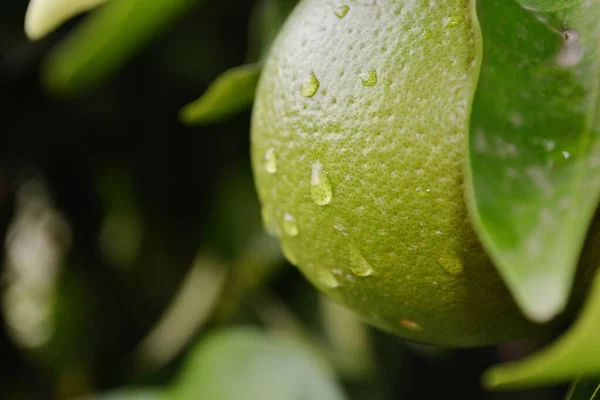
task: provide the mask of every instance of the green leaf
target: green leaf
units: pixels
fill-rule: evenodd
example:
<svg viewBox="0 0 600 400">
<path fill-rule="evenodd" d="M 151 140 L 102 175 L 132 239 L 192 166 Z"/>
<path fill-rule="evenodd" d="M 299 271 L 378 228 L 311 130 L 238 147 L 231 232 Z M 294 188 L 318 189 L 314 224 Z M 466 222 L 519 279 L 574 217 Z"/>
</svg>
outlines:
<svg viewBox="0 0 600 400">
<path fill-rule="evenodd" d="M 592 380 L 578 379 L 571 387 L 565 399 L 566 400 L 596 400 L 600 399 L 600 383 L 596 380 Z"/>
<path fill-rule="evenodd" d="M 253 328 L 240 327 L 211 333 L 190 354 L 180 373 L 166 398 L 172 400 L 218 399 L 223 400 L 262 400 L 266 399 L 289 400 L 313 399 L 342 400 L 345 396 L 335 382 L 329 370 L 324 367 L 320 360 L 293 342 L 280 336 L 267 335 Z"/>
<path fill-rule="evenodd" d="M 72 17 L 89 10 L 101 4 L 107 0 L 30 0 L 25 17 L 25 31 L 28 37 L 32 40 L 41 39 Z"/>
<path fill-rule="evenodd" d="M 585 0 L 517 0 L 522 6 L 527 8 L 531 10 L 542 11 L 556 11 L 565 8 L 571 7 L 584 1 Z"/>
<path fill-rule="evenodd" d="M 579 379 L 580 378 L 600 377 L 600 313 L 600 272 L 594 280 L 590 296 L 577 321 L 563 336 L 546 348 L 522 360 L 507 363 L 492 368 L 483 374 L 483 384 L 490 389 L 504 389 L 525 388 L 562 383 Z"/>
<path fill-rule="evenodd" d="M 54 94 L 75 94 L 94 88 L 112 75 L 138 51 L 151 40 L 156 37 L 179 17 L 203 0 L 120 0 L 109 2 L 86 18 L 75 31 L 55 48 L 47 59 L 42 72 L 44 84 Z"/>
<path fill-rule="evenodd" d="M 262 67 L 262 63 L 254 63 L 233 68 L 220 75 L 200 98 L 183 108 L 180 116 L 182 121 L 187 124 L 208 124 L 218 122 L 226 118 L 235 113 L 251 106 Z"/>
<path fill-rule="evenodd" d="M 180 117 L 182 123 L 203 125 L 220 122 L 241 111 L 248 108 L 252 105 L 256 88 L 262 68 L 262 62 L 266 56 L 281 27 L 297 3 L 297 0 L 263 0 L 257 2 L 254 8 L 249 22 L 247 64 L 230 69 L 219 76 L 201 97 L 181 110 Z"/>
<path fill-rule="evenodd" d="M 600 92 L 600 2 L 584 2 L 549 13 L 534 13 L 511 0 L 487 0 L 478 3 L 478 14 L 482 31 L 483 59 L 471 117 L 467 190 L 474 223 L 481 239 L 520 308 L 527 317 L 536 322 L 547 322 L 563 311 L 568 303 L 579 256 L 600 195 L 600 122 L 598 97 Z M 536 2 L 540 7 L 551 2 Z"/>
</svg>

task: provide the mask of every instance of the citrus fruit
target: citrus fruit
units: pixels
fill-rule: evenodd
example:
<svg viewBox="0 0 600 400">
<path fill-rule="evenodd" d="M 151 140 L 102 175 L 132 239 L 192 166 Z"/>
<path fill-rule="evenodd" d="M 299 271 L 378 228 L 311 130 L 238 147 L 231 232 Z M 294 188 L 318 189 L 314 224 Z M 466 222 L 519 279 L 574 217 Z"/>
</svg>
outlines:
<svg viewBox="0 0 600 400">
<path fill-rule="evenodd" d="M 472 2 L 465 0 L 360 0 L 302 0 L 290 16 L 275 41 L 267 59 L 258 86 L 252 118 L 251 137 L 252 165 L 266 229 L 279 238 L 284 254 L 317 288 L 355 312 L 364 322 L 415 341 L 447 346 L 468 347 L 489 345 L 524 337 L 542 328 L 523 317 L 474 232 L 467 213 L 463 183 L 469 113 L 478 74 L 478 32 Z"/>
</svg>

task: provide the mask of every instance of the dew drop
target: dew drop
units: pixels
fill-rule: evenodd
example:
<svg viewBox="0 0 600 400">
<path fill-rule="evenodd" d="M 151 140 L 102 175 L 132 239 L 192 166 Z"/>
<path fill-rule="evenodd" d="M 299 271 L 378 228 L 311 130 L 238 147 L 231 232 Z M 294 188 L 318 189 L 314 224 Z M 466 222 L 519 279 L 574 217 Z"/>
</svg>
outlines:
<svg viewBox="0 0 600 400">
<path fill-rule="evenodd" d="M 438 261 L 440 265 L 444 270 L 446 272 L 451 275 L 455 276 L 460 275 L 463 271 L 463 266 L 459 259 L 453 259 L 439 258 Z"/>
<path fill-rule="evenodd" d="M 369 70 L 369 71 L 361 73 L 359 75 L 361 79 L 363 86 L 370 87 L 374 86 L 377 84 L 378 80 L 378 76 L 376 71 L 374 70 Z"/>
<path fill-rule="evenodd" d="M 310 190 L 311 196 L 314 202 L 319 205 L 326 205 L 330 203 L 332 199 L 332 187 L 328 179 L 326 174 L 323 170 L 322 164 L 318 161 L 317 161 L 312 164 L 312 173 L 310 186 Z"/>
<path fill-rule="evenodd" d="M 315 74 L 311 72 L 311 74 L 306 78 L 302 84 L 301 89 L 301 95 L 305 97 L 313 97 L 316 93 L 320 87 L 320 83 Z"/>
<path fill-rule="evenodd" d="M 457 26 L 462 23 L 464 19 L 462 16 L 458 15 L 453 15 L 455 16 L 451 16 L 446 19 L 446 27 L 453 27 Z"/>
<path fill-rule="evenodd" d="M 298 235 L 299 231 L 297 221 L 291 214 L 287 213 L 284 216 L 283 225 L 283 229 L 286 234 L 293 237 Z"/>
<path fill-rule="evenodd" d="M 335 229 L 341 232 L 343 232 L 347 229 L 342 225 L 341 224 L 337 224 L 333 226 Z"/>
<path fill-rule="evenodd" d="M 365 277 L 369 276 L 373 274 L 373 269 L 369 263 L 365 260 L 359 249 L 352 245 L 349 245 L 349 257 L 350 269 L 353 274 L 360 277 Z"/>
<path fill-rule="evenodd" d="M 431 189 L 423 189 L 422 187 L 418 187 L 414 190 L 416 190 L 418 194 L 422 197 L 426 197 L 430 195 L 431 193 Z"/>
<path fill-rule="evenodd" d="M 347 14 L 350 8 L 348 5 L 342 5 L 335 11 L 335 15 L 339 18 L 341 19 L 345 17 Z"/>
<path fill-rule="evenodd" d="M 278 164 L 277 157 L 275 152 L 273 148 L 270 148 L 265 154 L 265 170 L 270 174 L 274 174 L 277 172 Z"/>
<path fill-rule="evenodd" d="M 332 289 L 339 287 L 339 283 L 335 276 L 327 270 L 326 269 L 322 269 L 318 272 L 317 276 L 317 280 L 323 285 L 327 288 Z"/>
</svg>

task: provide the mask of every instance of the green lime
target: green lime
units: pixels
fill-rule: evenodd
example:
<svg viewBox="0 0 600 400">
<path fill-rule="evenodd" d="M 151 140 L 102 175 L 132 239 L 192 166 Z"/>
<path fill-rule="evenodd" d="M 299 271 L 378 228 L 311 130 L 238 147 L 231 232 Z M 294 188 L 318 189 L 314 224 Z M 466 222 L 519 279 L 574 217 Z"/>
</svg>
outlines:
<svg viewBox="0 0 600 400">
<path fill-rule="evenodd" d="M 478 28 L 474 22 L 472 2 L 464 0 L 433 1 L 417 0 L 341 1 L 325 0 L 302 0 L 291 15 L 272 47 L 260 80 L 252 118 L 252 162 L 266 229 L 278 237 L 286 256 L 316 287 L 353 311 L 366 322 L 381 329 L 420 342 L 460 347 L 483 346 L 520 338 L 547 327 L 528 322 L 519 310 L 471 227 L 464 198 L 463 171 L 466 158 L 469 113 L 478 74 Z"/>
</svg>

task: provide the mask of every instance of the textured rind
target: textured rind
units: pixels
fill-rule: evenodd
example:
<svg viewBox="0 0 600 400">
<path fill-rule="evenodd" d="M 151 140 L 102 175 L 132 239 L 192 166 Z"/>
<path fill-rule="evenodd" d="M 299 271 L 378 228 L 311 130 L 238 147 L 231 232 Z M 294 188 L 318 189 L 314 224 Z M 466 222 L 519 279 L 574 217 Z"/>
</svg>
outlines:
<svg viewBox="0 0 600 400">
<path fill-rule="evenodd" d="M 341 3 L 329 0 L 303 0 L 287 21 L 274 44 L 260 79 L 253 113 L 251 138 L 253 171 L 267 227 L 278 236 L 287 257 L 323 292 L 356 312 L 366 322 L 388 332 L 425 343 L 462 347 L 483 346 L 524 337 L 541 328 L 524 319 L 479 243 L 469 221 L 463 195 L 463 165 L 465 158 L 468 115 L 477 74 L 477 41 L 470 0 L 425 1 L 410 0 L 345 1 L 350 8 L 344 19 L 334 13 Z M 311 165 L 319 160 L 334 190 L 330 205 L 316 205 L 310 195 Z M 349 258 L 351 248 L 357 249 L 374 270 L 372 276 L 362 277 L 351 274 Z M 319 89 L 313 97 L 301 96 L 302 83 L 313 72 L 320 82 Z M 276 174 L 265 171 L 265 153 L 272 148 L 278 159 Z M 282 224 L 286 213 L 297 219 L 298 235 L 287 235 Z M 364 87 L 360 75 L 372 70 L 377 72 L 377 85 Z M 331 279 L 323 279 L 323 270 L 336 279 L 340 286 L 332 288 Z"/>
</svg>

